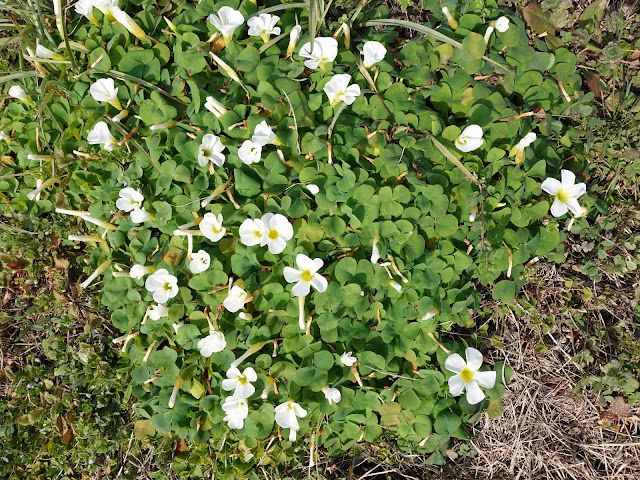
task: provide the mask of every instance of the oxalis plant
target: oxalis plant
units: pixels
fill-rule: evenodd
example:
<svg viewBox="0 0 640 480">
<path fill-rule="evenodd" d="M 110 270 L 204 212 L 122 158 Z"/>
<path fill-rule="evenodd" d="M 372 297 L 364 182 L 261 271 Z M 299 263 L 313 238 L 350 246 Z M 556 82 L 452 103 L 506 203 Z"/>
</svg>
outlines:
<svg viewBox="0 0 640 480">
<path fill-rule="evenodd" d="M 187 475 L 201 475 L 205 464 L 219 474 L 253 476 L 256 466 L 299 458 L 314 466 L 320 446 L 334 456 L 387 434 L 401 449 L 431 454 L 428 461 L 441 465 L 453 438 L 467 439 L 465 428 L 485 410 L 496 417 L 511 370 L 500 363 L 483 368 L 483 353 L 467 345 L 463 329 L 472 327 L 481 289 L 491 290 L 494 300 L 511 301 L 525 281 L 525 267 L 542 256 L 561 261 L 564 230 L 587 214 L 578 201 L 587 188 L 575 175 L 584 168 L 560 119 L 588 110 L 574 67 L 576 59 L 567 49 L 537 41 L 531 46 L 522 21 L 489 0 L 461 8 L 453 2 L 425 1 L 425 25 L 390 19 L 385 5 L 361 3 L 337 19 L 329 3 L 172 2 L 81 0 L 73 5 L 54 2 L 52 27 L 34 25 L 22 39 L 24 59 L 36 69 L 2 79 L 15 99 L 3 110 L 1 128 L 8 176 L 3 177 L 3 191 L 20 191 L 11 205 L 22 213 L 52 212 L 74 216 L 91 230 L 68 239 L 96 246 L 90 255 L 94 270 L 80 286 L 100 285 L 102 301 L 122 335 L 114 340 L 129 361 L 139 435 L 158 433 L 188 440 L 191 451 L 178 457 L 173 467 Z"/>
</svg>

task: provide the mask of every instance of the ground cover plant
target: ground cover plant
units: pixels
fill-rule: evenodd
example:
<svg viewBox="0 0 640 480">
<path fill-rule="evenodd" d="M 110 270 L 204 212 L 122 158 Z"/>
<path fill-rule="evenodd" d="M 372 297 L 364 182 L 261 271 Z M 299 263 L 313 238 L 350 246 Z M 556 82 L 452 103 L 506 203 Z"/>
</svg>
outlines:
<svg viewBox="0 0 640 480">
<path fill-rule="evenodd" d="M 574 69 L 576 56 L 548 40 L 529 45 L 523 22 L 494 5 L 462 11 L 433 2 L 428 26 L 389 21 L 385 5 L 359 9 L 350 17 L 334 19 L 315 4 L 169 4 L 162 6 L 133 2 L 123 11 L 115 5 L 61 10 L 56 23 L 23 48 L 37 70 L 6 79 L 9 94 L 22 101 L 8 103 L 1 123 L 6 142 L 5 191 L 20 193 L 11 200 L 12 211 L 33 214 L 55 210 L 98 227 L 97 233 L 68 239 L 97 245 L 90 257 L 95 270 L 79 287 L 102 279 L 101 302 L 110 309 L 123 356 L 129 359 L 138 433 L 174 435 L 196 445 L 173 466 L 185 475 L 199 475 L 210 467 L 220 474 L 249 475 L 256 466 L 304 456 L 313 465 L 318 445 L 335 455 L 386 433 L 397 438 L 399 448 L 431 454 L 429 462 L 443 464 L 451 438 L 467 438 L 463 425 L 476 419 L 483 405 L 495 417 L 510 370 L 496 364 L 497 380 L 480 368 L 482 356 L 446 334 L 471 325 L 480 285 L 491 286 L 494 300 L 511 301 L 524 282 L 525 266 L 536 258 L 562 259 L 563 229 L 586 222 L 581 205 L 592 207 L 585 185 L 571 173 L 585 169 L 581 152 L 572 147 L 575 130 L 557 119 L 592 112 Z M 415 29 L 419 35 L 407 40 L 391 27 Z M 209 467 L 209 445 L 219 453 L 220 462 Z M 39 176 L 10 177 L 40 168 Z M 466 353 L 467 364 L 454 352 Z"/>
</svg>

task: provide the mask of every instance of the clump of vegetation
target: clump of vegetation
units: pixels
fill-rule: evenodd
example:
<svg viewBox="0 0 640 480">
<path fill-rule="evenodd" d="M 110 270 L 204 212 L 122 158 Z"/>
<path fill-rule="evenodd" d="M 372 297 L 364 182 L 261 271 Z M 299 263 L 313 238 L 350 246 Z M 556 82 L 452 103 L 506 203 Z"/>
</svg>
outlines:
<svg viewBox="0 0 640 480">
<path fill-rule="evenodd" d="M 77 399 L 31 377 L 46 378 L 48 370 L 24 369 L 26 387 L 17 375 L 4 433 L 31 440 L 37 425 L 43 435 L 60 435 L 62 445 L 83 437 L 95 445 L 92 464 L 58 444 L 47 446 L 58 460 L 45 464 L 55 472 L 99 471 L 120 464 L 128 468 L 124 438 L 180 438 L 171 467 L 179 477 L 250 476 L 257 467 L 315 462 L 319 446 L 334 456 L 389 434 L 401 449 L 427 454 L 427 463 L 440 464 L 456 456 L 451 439 L 467 439 L 465 427 L 485 411 L 497 418 L 510 369 L 496 363 L 498 382 L 475 383 L 477 360 L 451 369 L 453 355 L 468 346 L 449 334 L 475 325 L 473 312 L 485 287 L 495 301 L 509 303 L 516 297 L 537 259 L 565 262 L 566 246 L 581 234 L 587 250 L 602 232 L 591 225 L 612 203 L 597 199 L 598 186 L 575 202 L 588 176 L 589 149 L 600 141 L 590 127 L 603 127 L 592 114 L 596 88 L 585 94 L 575 69 L 578 59 L 553 31 L 530 43 L 523 23 L 491 2 L 459 8 L 454 3 L 421 2 L 430 15 L 423 25 L 388 19 L 388 7 L 376 3 L 334 16 L 325 5 L 273 4 L 263 18 L 254 3 L 230 3 L 233 14 L 213 2 L 163 7 L 144 1 L 134 6 L 69 11 L 73 29 L 58 15 L 48 27 L 32 22 L 40 46 L 25 38 L 23 55 L 37 69 L 19 77 L 22 89 L 0 119 L 0 128 L 8 137 L 0 182 L 7 223 L 54 239 L 54 267 L 75 280 L 56 292 L 80 291 L 102 278 L 100 301 L 119 331 L 119 360 L 98 327 L 99 317 L 86 320 L 76 343 L 63 340 L 66 319 L 43 339 L 42 348 L 61 383 L 84 386 Z M 633 356 L 584 381 L 601 387 L 606 399 L 616 392 L 633 395 L 628 368 Z M 625 275 L 635 271 L 635 241 L 629 239 L 605 271 Z M 542 7 L 558 16 L 540 24 L 540 15 L 524 15 L 533 30 L 555 28 L 570 21 L 559 2 L 548 2 Z M 117 430 L 130 423 L 115 414 L 135 397 L 135 428 L 116 438 L 101 437 L 99 427 Z M 607 73 L 621 67 L 626 44 L 614 41 L 604 47 Z M 34 255 L 10 252 L 4 260 L 10 283 Z M 76 240 L 94 247 L 87 265 L 67 253 Z M 54 295 L 70 322 L 84 321 L 71 301 Z M 626 115 L 630 95 L 608 99 L 615 115 Z M 36 388 L 42 399 L 35 411 L 18 399 Z M 11 458 L 30 459 L 27 442 Z M 388 26 L 415 32 L 410 41 Z M 96 368 L 106 375 L 87 388 Z M 588 42 L 592 34 L 586 26 L 579 37 Z M 119 444 L 117 463 L 107 452 Z M 55 209 L 72 217 L 52 216 Z M 633 330 L 621 328 L 620 339 Z"/>
</svg>

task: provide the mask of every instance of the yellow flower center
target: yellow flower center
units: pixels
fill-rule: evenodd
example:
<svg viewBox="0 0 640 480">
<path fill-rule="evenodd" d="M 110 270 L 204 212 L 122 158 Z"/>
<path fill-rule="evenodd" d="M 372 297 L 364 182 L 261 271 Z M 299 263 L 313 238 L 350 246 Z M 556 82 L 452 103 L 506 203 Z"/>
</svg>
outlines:
<svg viewBox="0 0 640 480">
<path fill-rule="evenodd" d="M 465 383 L 469 383 L 473 380 L 475 373 L 474 371 L 467 367 L 465 367 L 460 374 L 462 379 Z"/>
<path fill-rule="evenodd" d="M 242 384 L 243 385 L 245 385 L 247 382 L 248 381 L 246 375 L 240 375 L 242 376 L 238 377 L 238 382 Z"/>
<path fill-rule="evenodd" d="M 556 197 L 560 202 L 565 203 L 569 200 L 570 196 L 568 190 L 564 188 L 560 188 L 556 193 Z"/>
<path fill-rule="evenodd" d="M 290 402 L 287 406 L 288 410 L 294 409 L 293 408 L 293 407 L 291 403 Z"/>
<path fill-rule="evenodd" d="M 203 149 L 202 152 L 203 156 L 206 156 L 207 157 L 211 156 L 211 151 L 207 149 Z"/>
<path fill-rule="evenodd" d="M 311 274 L 310 270 L 307 269 L 302 272 L 301 275 L 302 280 L 309 282 L 312 280 L 313 276 L 313 274 Z"/>
<path fill-rule="evenodd" d="M 163 285 L 163 289 L 166 291 L 167 291 L 171 290 L 171 286 L 169 282 L 167 282 Z"/>
<path fill-rule="evenodd" d="M 271 239 L 277 239 L 279 236 L 279 234 L 277 230 L 270 230 L 268 234 L 268 237 Z"/>
<path fill-rule="evenodd" d="M 212 229 L 213 233 L 218 234 L 222 232 L 222 229 L 218 229 L 216 226 L 212 226 Z"/>
<path fill-rule="evenodd" d="M 262 237 L 262 232 L 259 230 L 255 230 L 254 233 L 255 237 L 259 238 Z"/>
</svg>

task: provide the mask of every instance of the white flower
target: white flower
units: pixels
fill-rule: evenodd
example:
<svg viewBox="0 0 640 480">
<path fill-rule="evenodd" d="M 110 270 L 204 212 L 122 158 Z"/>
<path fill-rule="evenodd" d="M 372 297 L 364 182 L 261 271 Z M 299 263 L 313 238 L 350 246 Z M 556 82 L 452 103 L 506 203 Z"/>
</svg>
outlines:
<svg viewBox="0 0 640 480">
<path fill-rule="evenodd" d="M 289 441 L 295 441 L 299 427 L 297 418 L 302 418 L 306 417 L 307 413 L 300 405 L 292 401 L 288 401 L 275 407 L 275 419 L 277 424 L 281 427 L 290 429 L 289 437 Z"/>
<path fill-rule="evenodd" d="M 333 76 L 325 85 L 323 89 L 327 96 L 330 102 L 330 105 L 333 106 L 342 101 L 347 105 L 351 105 L 361 93 L 360 88 L 357 84 L 349 85 L 352 76 L 348 74 L 339 74 Z"/>
<path fill-rule="evenodd" d="M 223 6 L 218 10 L 217 15 L 212 13 L 209 17 L 209 21 L 222 35 L 226 45 L 229 43 L 236 28 L 244 23 L 244 19 L 243 15 L 239 11 L 227 6 Z"/>
<path fill-rule="evenodd" d="M 448 382 L 450 391 L 453 396 L 459 396 L 466 387 L 467 395 L 467 402 L 472 405 L 479 403 L 486 397 L 480 388 L 480 386 L 487 388 L 493 388 L 496 378 L 496 372 L 492 371 L 478 372 L 483 362 L 483 358 L 481 352 L 473 348 L 467 348 L 465 352 L 466 362 L 459 354 L 455 353 L 449 356 L 445 362 L 445 368 L 450 371 L 457 374 L 450 378 Z"/>
<path fill-rule="evenodd" d="M 378 239 L 376 236 L 373 241 L 372 252 L 371 258 L 370 259 L 371 263 L 377 263 L 380 258 L 380 254 L 379 250 L 377 246 Z"/>
<path fill-rule="evenodd" d="M 223 419 L 223 421 L 227 422 L 229 428 L 238 429 L 242 429 L 244 425 L 244 421 L 248 415 L 248 405 L 246 399 L 233 396 L 225 398 L 222 408 L 226 415 Z"/>
<path fill-rule="evenodd" d="M 528 132 L 511 150 L 508 156 L 515 156 L 515 163 L 520 164 L 524 159 L 525 152 L 525 148 L 529 146 L 536 140 L 537 136 L 534 132 Z"/>
<path fill-rule="evenodd" d="M 393 280 L 391 280 L 389 284 L 389 286 L 393 288 L 399 293 L 403 292 L 402 291 L 402 286 L 397 282 Z"/>
<path fill-rule="evenodd" d="M 36 181 L 36 188 L 26 196 L 31 200 L 36 202 L 40 200 L 41 193 L 43 189 L 42 187 L 43 185 L 43 180 L 39 177 Z"/>
<path fill-rule="evenodd" d="M 286 217 L 280 214 L 266 213 L 261 219 L 264 225 L 265 230 L 265 234 L 262 238 L 262 246 L 266 245 L 272 254 L 279 254 L 285 249 L 287 241 L 293 237 L 293 227 Z"/>
<path fill-rule="evenodd" d="M 352 356 L 352 352 L 350 351 L 342 354 L 340 358 L 341 361 L 345 366 L 350 367 L 354 365 L 356 363 L 357 359 L 356 357 Z"/>
<path fill-rule="evenodd" d="M 141 208 L 144 201 L 145 200 L 143 195 L 131 187 L 127 187 L 120 190 L 118 199 L 116 202 L 116 207 L 122 211 L 129 212 L 137 208 Z"/>
<path fill-rule="evenodd" d="M 431 310 L 425 313 L 421 320 L 429 320 L 437 315 L 438 311 L 434 308 L 431 309 Z"/>
<path fill-rule="evenodd" d="M 469 152 L 480 148 L 484 141 L 482 137 L 483 136 L 483 132 L 480 126 L 475 124 L 473 124 L 466 127 L 455 141 L 455 145 L 461 152 Z"/>
<path fill-rule="evenodd" d="M 226 232 L 226 228 L 222 226 L 223 218 L 221 214 L 215 215 L 212 213 L 206 213 L 203 218 L 199 225 L 200 230 L 205 237 L 214 242 L 218 241 L 224 236 Z"/>
<path fill-rule="evenodd" d="M 112 136 L 106 123 L 102 121 L 95 124 L 92 130 L 88 132 L 87 138 L 88 144 L 102 144 L 103 148 L 108 151 L 111 152 L 116 144 L 116 139 Z"/>
<path fill-rule="evenodd" d="M 469 220 L 470 222 L 474 222 L 476 218 L 478 211 L 478 207 L 473 206 L 470 210 Z"/>
<path fill-rule="evenodd" d="M 162 269 L 157 270 L 146 279 L 145 286 L 146 289 L 153 294 L 154 301 L 160 304 L 165 304 L 170 299 L 176 296 L 179 290 L 176 277 L 168 273 L 166 269 L 162 268 Z"/>
<path fill-rule="evenodd" d="M 112 117 L 112 121 L 115 123 L 119 123 L 122 120 L 128 116 L 128 110 L 121 110 L 118 114 Z"/>
<path fill-rule="evenodd" d="M 494 23 L 494 27 L 498 32 L 503 33 L 509 28 L 509 19 L 504 16 L 499 17 Z"/>
<path fill-rule="evenodd" d="M 255 127 L 253 135 L 251 141 L 261 146 L 263 146 L 272 143 L 276 140 L 276 136 L 271 129 L 271 128 L 266 121 L 263 121 Z"/>
<path fill-rule="evenodd" d="M 320 190 L 318 186 L 314 184 L 307 184 L 305 187 L 311 194 L 316 195 L 318 194 Z"/>
<path fill-rule="evenodd" d="M 9 138 L 5 131 L 0 131 L 0 141 L 7 141 L 8 137 Z"/>
<path fill-rule="evenodd" d="M 223 302 L 224 307 L 231 312 L 236 312 L 242 309 L 244 305 L 247 301 L 248 295 L 246 291 L 240 287 L 236 285 L 231 288 L 227 296 Z"/>
<path fill-rule="evenodd" d="M 255 392 L 255 388 L 251 383 L 257 381 L 257 375 L 255 371 L 252 367 L 248 367 L 241 373 L 238 368 L 232 367 L 226 373 L 228 379 L 222 380 L 222 388 L 226 391 L 234 391 L 233 396 L 239 398 L 247 399 Z"/>
<path fill-rule="evenodd" d="M 261 159 L 262 145 L 261 145 L 250 140 L 245 140 L 242 144 L 238 151 L 238 155 L 244 164 L 249 165 L 253 163 L 258 163 Z"/>
<path fill-rule="evenodd" d="M 20 100 L 26 103 L 31 106 L 35 106 L 33 101 L 19 85 L 15 85 L 9 88 L 8 93 L 10 96 Z"/>
<path fill-rule="evenodd" d="M 128 31 L 139 39 L 146 39 L 146 34 L 142 28 L 124 11 L 117 7 L 112 10 L 112 14 L 116 21 L 124 26 Z"/>
<path fill-rule="evenodd" d="M 103 78 L 92 84 L 90 88 L 90 93 L 94 100 L 101 102 L 105 102 L 110 104 L 119 110 L 122 108 L 117 95 L 118 93 L 118 88 L 116 87 L 112 78 Z"/>
<path fill-rule="evenodd" d="M 387 51 L 383 44 L 377 41 L 367 41 L 363 47 L 362 53 L 364 58 L 363 62 L 364 68 L 370 68 L 370 67 L 384 59 Z"/>
<path fill-rule="evenodd" d="M 303 45 L 300 51 L 300 56 L 307 59 L 304 63 L 305 66 L 311 69 L 324 68 L 324 64 L 335 61 L 338 51 L 338 44 L 337 40 L 331 37 L 317 37 L 314 41 L 313 48 L 312 50 L 310 41 Z"/>
<path fill-rule="evenodd" d="M 442 11 L 446 18 L 450 26 L 455 30 L 458 28 L 458 23 L 450 12 L 448 8 L 446 7 L 442 7 Z"/>
<path fill-rule="evenodd" d="M 253 317 L 250 313 L 244 312 L 242 312 L 238 314 L 238 317 L 246 321 L 248 321 L 252 319 Z"/>
<path fill-rule="evenodd" d="M 326 386 L 322 389 L 322 390 L 330 406 L 333 403 L 339 403 L 341 400 L 341 394 L 339 390 L 335 388 L 330 388 Z"/>
<path fill-rule="evenodd" d="M 227 111 L 226 107 L 220 102 L 213 97 L 212 96 L 208 96 L 205 103 L 204 107 L 211 112 L 218 118 L 225 114 Z M 225 8 L 227 7 L 222 7 Z"/>
<path fill-rule="evenodd" d="M 210 264 L 210 256 L 207 252 L 203 250 L 199 250 L 199 251 L 191 255 L 191 260 L 189 264 L 190 270 L 195 274 L 197 274 L 205 271 L 209 268 Z"/>
<path fill-rule="evenodd" d="M 93 0 L 93 5 L 101 11 L 105 16 L 109 17 L 113 17 L 113 10 L 118 8 L 118 0 Z"/>
<path fill-rule="evenodd" d="M 225 155 L 222 153 L 225 147 L 221 142 L 218 136 L 211 134 L 205 134 L 202 139 L 198 154 L 198 162 L 200 166 L 204 166 L 208 163 L 211 162 L 217 166 L 221 167 L 225 161 Z"/>
<path fill-rule="evenodd" d="M 554 217 L 560 217 L 569 211 L 576 217 L 583 215 L 583 210 L 579 204 L 577 199 L 586 193 L 586 185 L 582 183 L 575 184 L 575 173 L 563 169 L 561 172 L 561 181 L 551 178 L 547 178 L 542 184 L 542 189 L 555 198 L 550 210 Z"/>
<path fill-rule="evenodd" d="M 172 128 L 178 123 L 174 120 L 169 120 L 158 124 L 153 124 L 148 128 L 152 131 L 154 131 Z"/>
<path fill-rule="evenodd" d="M 35 56 L 38 57 L 48 59 L 52 59 L 61 60 L 65 57 L 47 48 L 42 45 L 37 45 L 35 52 Z"/>
<path fill-rule="evenodd" d="M 93 9 L 93 1 L 91 0 L 78 0 L 75 5 L 75 10 L 77 13 L 82 15 L 88 17 L 92 15 Z"/>
<path fill-rule="evenodd" d="M 144 266 L 140 264 L 135 264 L 129 269 L 129 274 L 130 278 L 136 279 L 138 280 L 142 279 L 145 275 L 149 274 L 155 271 L 155 267 L 151 266 Z"/>
<path fill-rule="evenodd" d="M 130 213 L 130 220 L 134 223 L 142 223 L 149 220 L 153 220 L 153 216 L 150 213 L 146 211 L 144 207 L 134 209 Z"/>
<path fill-rule="evenodd" d="M 281 31 L 280 27 L 275 26 L 278 21 L 279 21 L 280 17 L 269 14 L 260 14 L 260 15 L 252 17 L 247 21 L 247 25 L 249 26 L 248 35 L 253 36 L 260 36 L 265 43 L 269 42 L 270 35 L 279 35 Z"/>
<path fill-rule="evenodd" d="M 226 346 L 226 340 L 223 334 L 219 331 L 212 330 L 208 336 L 198 341 L 197 347 L 200 351 L 201 355 L 205 357 L 210 357 L 213 353 L 217 353 L 222 351 Z"/>
<path fill-rule="evenodd" d="M 289 35 L 290 39 L 287 51 L 287 55 L 289 56 L 293 54 L 299 40 L 302 29 L 301 25 L 296 25 L 290 30 Z"/>
<path fill-rule="evenodd" d="M 239 228 L 240 242 L 246 246 L 252 246 L 260 244 L 263 245 L 263 239 L 266 235 L 266 229 L 262 219 L 245 219 Z"/>
<path fill-rule="evenodd" d="M 176 335 L 178 334 L 178 330 L 181 329 L 179 328 L 185 324 L 182 322 L 175 322 L 172 324 L 172 328 L 173 328 Z"/>
<path fill-rule="evenodd" d="M 327 288 L 328 284 L 327 280 L 322 276 L 316 273 L 323 265 L 323 261 L 317 258 L 312 260 L 307 256 L 303 254 L 297 254 L 296 259 L 297 269 L 289 267 L 285 267 L 283 272 L 285 279 L 288 283 L 296 283 L 292 289 L 292 293 L 297 297 L 301 297 L 309 295 L 311 285 L 320 293 L 324 292 Z"/>
<path fill-rule="evenodd" d="M 484 37 L 485 44 L 489 44 L 488 43 L 492 34 L 494 30 L 494 27 L 490 25 L 485 32 Z"/>
<path fill-rule="evenodd" d="M 168 309 L 165 305 L 159 304 L 153 304 L 148 312 L 148 316 L 151 320 L 156 321 L 163 317 L 168 316 Z M 177 335 L 177 330 L 176 333 Z"/>
</svg>

